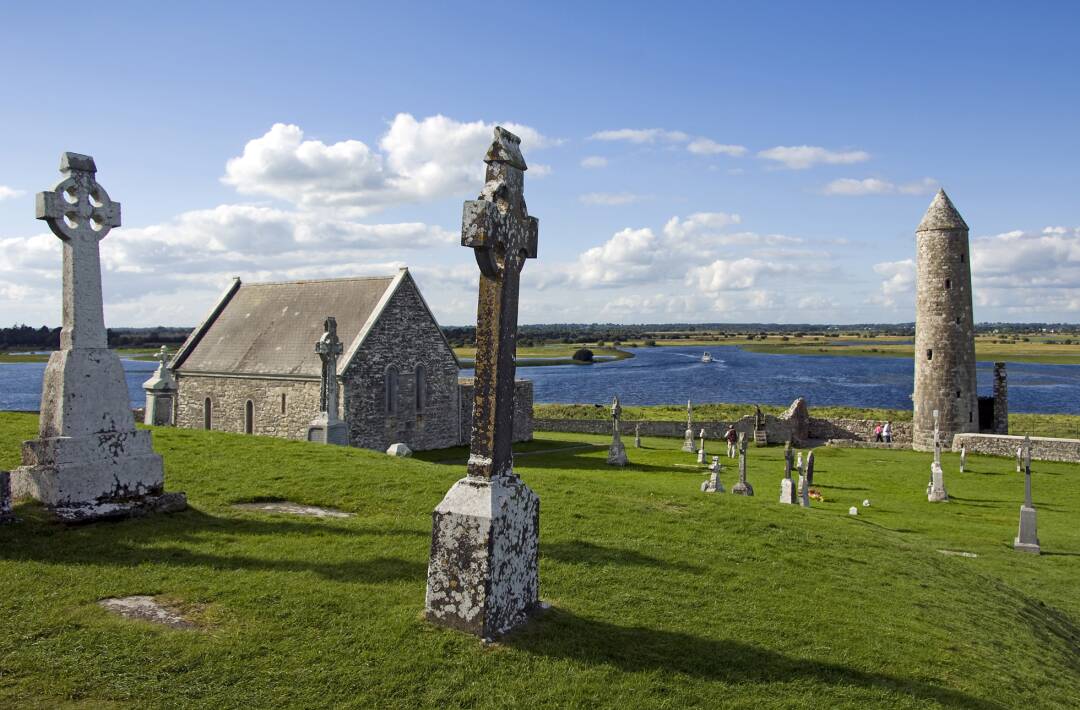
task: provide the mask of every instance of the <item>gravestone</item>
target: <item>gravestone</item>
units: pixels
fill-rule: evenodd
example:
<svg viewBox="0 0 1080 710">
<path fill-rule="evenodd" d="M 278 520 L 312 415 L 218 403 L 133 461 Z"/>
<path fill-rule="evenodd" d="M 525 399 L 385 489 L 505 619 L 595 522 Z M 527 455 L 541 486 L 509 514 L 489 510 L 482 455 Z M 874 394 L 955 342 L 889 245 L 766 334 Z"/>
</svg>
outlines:
<svg viewBox="0 0 1080 710">
<path fill-rule="evenodd" d="M 934 460 L 931 466 L 931 477 L 928 487 L 927 497 L 930 502 L 947 502 L 948 498 L 943 481 L 943 472 L 940 459 L 941 455 L 941 439 L 938 425 L 939 415 L 938 410 L 934 410 L 933 414 L 935 423 L 934 434 Z"/>
<path fill-rule="evenodd" d="M 187 501 L 182 493 L 165 494 L 162 458 L 153 451 L 150 431 L 136 430 L 123 368 L 117 355 L 108 348 L 104 323 L 99 243 L 111 229 L 120 226 L 120 208 L 95 179 L 96 165 L 90 156 L 64 152 L 59 169 L 65 175 L 52 191 L 37 194 L 36 214 L 62 242 L 63 280 L 61 347 L 51 355 L 44 376 L 40 413 L 39 438 L 22 444 L 23 465 L 12 473 L 12 495 L 40 500 L 59 519 L 72 522 L 185 509 Z"/>
<path fill-rule="evenodd" d="M 747 447 L 746 437 L 744 433 L 740 433 L 738 439 L 739 461 L 738 465 L 739 469 L 739 479 L 732 489 L 732 493 L 737 495 L 754 496 L 753 487 L 748 483 L 747 476 L 747 463 L 746 459 Z"/>
<path fill-rule="evenodd" d="M 806 479 L 803 464 L 803 459 L 800 451 L 797 463 L 797 468 L 799 476 L 799 482 L 798 486 L 800 495 L 799 500 L 800 507 L 810 508 L 809 485 Z"/>
<path fill-rule="evenodd" d="M 687 427 L 684 434 L 684 442 L 681 450 L 688 453 L 694 453 L 696 450 L 694 443 L 692 420 L 692 407 L 691 400 L 688 399 L 687 408 Z"/>
<path fill-rule="evenodd" d="M 0 524 L 10 522 L 14 520 L 12 508 L 10 481 L 10 476 L 8 471 L 0 471 Z"/>
<path fill-rule="evenodd" d="M 398 457 L 411 457 L 413 453 L 406 443 L 398 442 L 389 446 L 386 451 L 387 455 Z"/>
<path fill-rule="evenodd" d="M 467 476 L 455 483 L 435 510 L 424 613 L 432 622 L 487 638 L 502 634 L 523 623 L 539 604 L 538 550 L 540 499 L 513 471 L 512 438 L 516 366 L 515 362 L 520 272 L 526 260 L 537 256 L 538 220 L 529 216 L 523 194 L 525 162 L 520 151 L 520 138 L 496 126 L 494 140 L 486 156 L 486 181 L 479 199 L 464 203 L 461 245 L 472 248 L 480 271 L 476 341 L 474 404 Z"/>
<path fill-rule="evenodd" d="M 700 446 L 698 449 L 698 456 L 697 460 L 698 464 L 703 465 L 706 463 L 705 436 L 705 431 L 703 427 L 699 432 Z"/>
<path fill-rule="evenodd" d="M 710 478 L 701 484 L 701 488 L 702 492 L 711 493 L 723 493 L 725 490 L 719 478 L 719 474 L 722 469 L 719 456 L 713 456 L 710 468 L 711 473 Z"/>
<path fill-rule="evenodd" d="M 307 431 L 307 440 L 320 443 L 347 446 L 349 441 L 346 423 L 339 418 L 339 386 L 337 374 L 337 360 L 343 352 L 343 345 L 337 334 L 336 317 L 328 316 L 324 322 L 324 333 L 315 345 L 315 351 L 321 359 L 320 414 L 310 422 Z"/>
<path fill-rule="evenodd" d="M 1036 511 L 1033 505 L 1031 490 L 1031 477 L 1030 438 L 1025 436 L 1024 442 L 1025 500 L 1021 508 L 1018 534 L 1014 541 L 1014 550 L 1040 554 L 1041 550 L 1037 532 L 1037 521 Z"/>
<path fill-rule="evenodd" d="M 641 426 L 638 422 L 635 426 L 635 435 L 634 442 L 635 448 L 641 448 L 641 439 L 640 432 Z"/>
<path fill-rule="evenodd" d="M 815 455 L 813 449 L 807 454 L 806 465 L 806 472 L 805 474 L 808 486 L 814 483 L 813 477 L 814 475 L 814 465 Z"/>
<path fill-rule="evenodd" d="M 177 384 L 172 372 L 168 365 L 169 354 L 166 346 L 162 345 L 157 356 L 159 364 L 153 375 L 142 384 L 145 394 L 144 424 L 156 426 L 171 426 L 174 422 L 173 412 L 177 391 Z"/>
<path fill-rule="evenodd" d="M 1022 458 L 1023 450 L 1023 446 L 1018 446 L 1016 452 L 1016 472 L 1020 474 L 1023 470 Z"/>
<path fill-rule="evenodd" d="M 791 477 L 793 462 L 793 453 L 790 441 L 786 442 L 784 455 L 785 463 L 784 477 L 781 483 L 781 492 L 779 502 L 783 504 L 796 504 L 796 495 L 795 482 Z"/>
<path fill-rule="evenodd" d="M 964 473 L 966 468 L 966 460 L 967 456 L 966 445 L 962 445 L 959 458 L 959 462 L 960 464 L 959 469 L 961 473 Z"/>
<path fill-rule="evenodd" d="M 612 404 L 611 411 L 613 431 L 613 439 L 608 451 L 607 464 L 615 466 L 623 467 L 627 466 L 629 462 L 620 434 L 621 407 L 617 396 L 614 396 Z"/>
</svg>

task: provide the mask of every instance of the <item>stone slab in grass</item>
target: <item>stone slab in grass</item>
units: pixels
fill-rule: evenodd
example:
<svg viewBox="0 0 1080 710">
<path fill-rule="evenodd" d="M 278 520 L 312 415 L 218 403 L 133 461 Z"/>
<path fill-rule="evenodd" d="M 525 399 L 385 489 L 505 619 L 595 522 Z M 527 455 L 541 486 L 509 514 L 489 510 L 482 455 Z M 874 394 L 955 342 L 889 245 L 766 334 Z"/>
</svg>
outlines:
<svg viewBox="0 0 1080 710">
<path fill-rule="evenodd" d="M 163 605 L 151 596 L 139 595 L 125 597 L 104 599 L 99 601 L 99 605 L 111 612 L 127 619 L 141 620 L 177 629 L 195 629 L 196 625 L 175 611 Z"/>
<path fill-rule="evenodd" d="M 354 514 L 334 509 L 315 506 L 304 505 L 288 501 L 240 503 L 232 506 L 239 509 L 258 512 L 279 513 L 324 518 L 344 518 L 353 517 Z"/>
</svg>

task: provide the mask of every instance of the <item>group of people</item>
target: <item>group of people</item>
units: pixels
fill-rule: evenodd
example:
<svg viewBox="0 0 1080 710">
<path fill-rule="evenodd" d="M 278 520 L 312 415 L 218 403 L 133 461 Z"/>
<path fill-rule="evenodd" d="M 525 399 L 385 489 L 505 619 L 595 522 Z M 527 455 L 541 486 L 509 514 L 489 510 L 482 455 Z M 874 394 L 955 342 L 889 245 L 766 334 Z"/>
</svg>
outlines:
<svg viewBox="0 0 1080 710">
<path fill-rule="evenodd" d="M 885 424 L 879 423 L 874 427 L 874 441 L 877 442 L 892 443 L 892 428 L 890 420 L 883 423 Z"/>
</svg>

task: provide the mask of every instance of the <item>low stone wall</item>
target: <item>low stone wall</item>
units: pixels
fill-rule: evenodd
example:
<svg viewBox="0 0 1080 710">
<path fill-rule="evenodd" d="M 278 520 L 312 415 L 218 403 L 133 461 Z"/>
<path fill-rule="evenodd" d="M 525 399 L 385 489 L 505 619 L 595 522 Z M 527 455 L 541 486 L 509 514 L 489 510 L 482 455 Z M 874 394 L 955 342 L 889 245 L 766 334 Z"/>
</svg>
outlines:
<svg viewBox="0 0 1080 710">
<path fill-rule="evenodd" d="M 533 417 L 533 381 L 517 379 L 515 385 L 513 427 L 513 442 L 520 442 L 531 441 L 533 437 L 534 422 Z M 469 445 L 471 436 L 472 412 L 475 395 L 474 378 L 458 378 L 459 396 L 459 430 L 461 434 L 460 445 Z"/>
<path fill-rule="evenodd" d="M 1015 458 L 1017 448 L 1022 445 L 1024 437 L 1019 436 L 988 434 L 957 434 L 954 438 L 952 450 L 956 451 L 965 446 L 969 453 L 976 453 L 1003 456 Z M 1073 463 L 1080 462 L 1080 440 L 1043 437 L 1031 437 L 1031 457 L 1035 460 L 1068 462 Z"/>
<path fill-rule="evenodd" d="M 611 434 L 611 420 L 553 419 L 534 419 L 533 424 L 535 430 L 553 432 L 603 434 Z M 622 420 L 620 424 L 620 433 L 624 436 L 633 436 L 638 425 L 642 436 L 670 437 L 682 439 L 685 435 L 686 421 Z M 746 434 L 748 440 L 752 442 L 755 423 L 754 416 L 750 415 L 735 421 L 693 421 L 693 433 L 696 441 L 701 430 L 705 429 L 707 442 L 721 440 L 732 423 L 738 432 Z M 782 443 L 791 438 L 795 444 L 803 443 L 796 433 L 792 422 L 783 420 L 771 415 L 766 415 L 766 429 L 769 443 Z"/>
<path fill-rule="evenodd" d="M 809 428 L 811 439 L 835 440 L 846 439 L 868 442 L 872 442 L 874 437 L 873 430 L 879 424 L 883 424 L 882 420 L 838 418 L 824 418 L 810 417 Z M 912 422 L 892 422 L 892 442 L 910 445 L 912 438 Z"/>
<path fill-rule="evenodd" d="M 889 443 L 848 439 L 829 439 L 826 443 L 828 447 L 841 448 L 880 449 L 911 449 L 911 442 L 903 443 Z"/>
</svg>

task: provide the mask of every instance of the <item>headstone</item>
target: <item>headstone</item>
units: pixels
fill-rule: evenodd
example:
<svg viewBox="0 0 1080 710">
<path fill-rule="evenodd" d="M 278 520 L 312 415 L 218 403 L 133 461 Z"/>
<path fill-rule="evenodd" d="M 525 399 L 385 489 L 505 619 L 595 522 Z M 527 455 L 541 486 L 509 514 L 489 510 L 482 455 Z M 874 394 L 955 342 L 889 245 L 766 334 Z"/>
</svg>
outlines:
<svg viewBox="0 0 1080 710">
<path fill-rule="evenodd" d="M 1014 550 L 1040 554 L 1041 550 L 1037 532 L 1036 510 L 1033 505 L 1031 490 L 1031 477 L 1030 438 L 1025 436 L 1024 442 L 1025 500 L 1021 508 L 1018 534 L 1014 541 Z"/>
<path fill-rule="evenodd" d="M 698 456 L 697 460 L 698 464 L 703 465 L 706 463 L 705 436 L 705 430 L 703 427 L 699 433 L 700 445 L 698 449 Z"/>
<path fill-rule="evenodd" d="M 725 490 L 719 477 L 722 466 L 720 463 L 719 456 L 713 456 L 710 468 L 711 473 L 710 478 L 702 483 L 701 490 L 707 493 L 723 493 Z"/>
<path fill-rule="evenodd" d="M 687 408 L 687 427 L 684 434 L 684 442 L 682 448 L 683 451 L 689 453 L 694 453 L 696 450 L 693 439 L 692 412 L 692 407 L 691 400 L 688 399 Z"/>
<path fill-rule="evenodd" d="M 739 479 L 732 489 L 732 493 L 737 495 L 754 496 L 753 487 L 748 483 L 747 476 L 747 464 L 746 460 L 747 444 L 745 433 L 740 433 L 738 438 L 739 456 Z"/>
<path fill-rule="evenodd" d="M 1020 474 L 1023 470 L 1022 458 L 1023 454 L 1023 447 L 1018 445 L 1016 452 L 1016 472 Z"/>
<path fill-rule="evenodd" d="M 800 506 L 806 508 L 810 507 L 809 486 L 806 480 L 803 465 L 802 453 L 800 451 L 797 464 L 797 468 L 799 475 L 799 492 L 800 496 L 799 501 Z"/>
<path fill-rule="evenodd" d="M 608 451 L 607 464 L 615 466 L 623 467 L 627 466 L 629 462 L 620 434 L 621 407 L 617 396 L 614 396 L 612 404 L 611 411 L 613 431 L 613 439 Z"/>
<path fill-rule="evenodd" d="M 515 351 L 520 271 L 526 259 L 537 255 L 538 221 L 529 216 L 523 194 L 525 164 L 517 137 L 497 126 L 494 141 L 486 156 L 486 183 L 478 200 L 465 202 L 463 211 L 462 244 L 473 249 L 480 271 L 476 343 L 474 399 L 468 474 L 454 485 L 433 512 L 433 529 L 424 614 L 430 621 L 489 639 L 522 624 L 539 605 L 538 551 L 540 499 L 513 471 L 512 445 L 515 383 Z"/>
<path fill-rule="evenodd" d="M 934 436 L 934 460 L 931 466 L 931 478 L 928 487 L 927 497 L 930 502 L 947 502 L 948 498 L 943 481 L 943 472 L 941 464 L 941 439 L 938 424 L 939 415 L 938 410 L 934 410 L 934 419 L 935 423 Z"/>
<path fill-rule="evenodd" d="M 337 362 L 344 348 L 337 334 L 336 317 L 328 316 L 324 322 L 324 333 L 314 347 L 321 360 L 320 411 L 317 417 L 309 423 L 306 440 L 319 443 L 348 446 L 349 438 L 346 423 L 339 418 L 339 386 L 337 372 Z"/>
<path fill-rule="evenodd" d="M 103 312 L 99 243 L 120 221 L 120 208 L 95 179 L 96 166 L 91 156 L 65 152 L 59 165 L 64 177 L 53 190 L 37 194 L 36 213 L 63 242 L 63 298 L 60 349 L 52 353 L 45 372 L 41 399 L 39 439 L 23 442 L 22 466 L 12 473 L 12 496 L 39 499 L 58 518 L 68 522 L 181 510 L 187 506 L 183 493 L 165 494 L 162 458 L 153 451 L 151 432 L 136 429 L 123 369 L 117 355 L 108 348 Z"/>
<path fill-rule="evenodd" d="M 390 445 L 385 452 L 389 455 L 399 457 L 411 457 L 413 452 L 405 443 L 398 442 Z"/>
<path fill-rule="evenodd" d="M 814 471 L 815 452 L 812 450 L 807 454 L 806 465 L 806 473 L 805 473 L 808 485 L 813 485 L 814 481 L 813 479 Z"/>
<path fill-rule="evenodd" d="M 14 520 L 10 483 L 10 476 L 8 471 L 0 471 L 0 524 L 10 522 Z"/>
<path fill-rule="evenodd" d="M 638 422 L 635 426 L 635 435 L 634 442 L 635 448 L 641 448 L 641 437 L 640 432 L 641 426 Z"/>
<path fill-rule="evenodd" d="M 959 469 L 961 473 L 964 473 L 966 468 L 966 460 L 967 456 L 966 445 L 962 445 L 961 448 L 959 460 L 960 460 L 960 467 Z"/>
<path fill-rule="evenodd" d="M 177 384 L 172 372 L 168 365 L 169 354 L 166 346 L 162 345 L 157 356 L 159 364 L 152 377 L 143 383 L 145 394 L 144 424 L 155 426 L 171 426 L 174 422 L 173 414 L 177 391 Z"/>
<path fill-rule="evenodd" d="M 796 495 L 795 482 L 792 478 L 793 453 L 790 440 L 785 445 L 784 459 L 785 457 L 785 470 L 781 485 L 780 503 L 785 504 L 796 504 Z"/>
<path fill-rule="evenodd" d="M 858 515 L 859 511 L 858 507 L 852 505 L 849 509 L 849 515 L 856 516 Z"/>
</svg>

